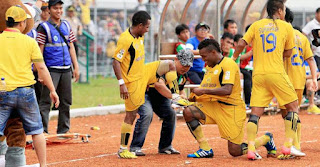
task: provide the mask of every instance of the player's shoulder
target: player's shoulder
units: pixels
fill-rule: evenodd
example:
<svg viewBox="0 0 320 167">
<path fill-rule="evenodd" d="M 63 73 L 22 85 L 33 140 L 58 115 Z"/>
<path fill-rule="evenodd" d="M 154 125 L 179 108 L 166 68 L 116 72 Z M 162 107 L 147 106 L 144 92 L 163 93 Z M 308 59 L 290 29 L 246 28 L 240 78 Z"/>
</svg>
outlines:
<svg viewBox="0 0 320 167">
<path fill-rule="evenodd" d="M 225 57 L 224 57 L 220 64 L 222 65 L 220 66 L 227 67 L 238 67 L 237 63 L 231 58 Z"/>
<path fill-rule="evenodd" d="M 131 33 L 127 30 L 125 31 L 124 32 L 120 34 L 118 41 L 118 43 L 127 44 L 128 43 L 132 43 L 132 42 L 134 38 Z"/>
</svg>

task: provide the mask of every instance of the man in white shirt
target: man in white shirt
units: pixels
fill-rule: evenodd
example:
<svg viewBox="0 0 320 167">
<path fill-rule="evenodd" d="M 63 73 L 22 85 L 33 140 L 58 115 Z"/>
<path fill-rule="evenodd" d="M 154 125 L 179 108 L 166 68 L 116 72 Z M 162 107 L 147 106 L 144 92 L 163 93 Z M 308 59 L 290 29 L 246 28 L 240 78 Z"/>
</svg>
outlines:
<svg viewBox="0 0 320 167">
<path fill-rule="evenodd" d="M 320 8 L 319 8 L 316 10 L 315 17 L 312 21 L 308 22 L 304 28 L 302 30 L 303 34 L 305 34 L 308 38 L 311 44 L 314 39 L 313 35 L 312 34 L 312 30 L 315 29 L 320 29 Z M 312 49 L 314 56 L 318 69 L 319 69 L 320 65 L 320 47 L 316 47 L 313 45 L 312 44 Z"/>
</svg>

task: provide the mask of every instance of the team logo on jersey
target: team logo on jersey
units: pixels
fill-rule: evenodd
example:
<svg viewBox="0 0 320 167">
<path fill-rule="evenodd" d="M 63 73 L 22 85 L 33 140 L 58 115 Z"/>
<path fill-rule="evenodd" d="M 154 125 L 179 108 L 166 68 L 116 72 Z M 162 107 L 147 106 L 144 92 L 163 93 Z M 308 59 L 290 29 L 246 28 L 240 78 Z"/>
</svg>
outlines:
<svg viewBox="0 0 320 167">
<path fill-rule="evenodd" d="M 58 37 L 56 36 L 53 37 L 54 41 L 58 41 Z"/>
<path fill-rule="evenodd" d="M 225 80 L 229 80 L 230 78 L 230 71 L 226 71 L 225 74 Z"/>
<path fill-rule="evenodd" d="M 207 78 L 206 82 L 207 80 L 207 83 L 209 83 L 211 82 L 211 78 L 209 78 L 211 77 Z"/>
<path fill-rule="evenodd" d="M 118 58 L 121 59 L 122 59 L 124 53 L 124 49 L 121 49 L 117 55 Z"/>
<path fill-rule="evenodd" d="M 214 71 L 214 75 L 218 74 L 218 72 L 220 71 L 216 70 Z"/>
</svg>

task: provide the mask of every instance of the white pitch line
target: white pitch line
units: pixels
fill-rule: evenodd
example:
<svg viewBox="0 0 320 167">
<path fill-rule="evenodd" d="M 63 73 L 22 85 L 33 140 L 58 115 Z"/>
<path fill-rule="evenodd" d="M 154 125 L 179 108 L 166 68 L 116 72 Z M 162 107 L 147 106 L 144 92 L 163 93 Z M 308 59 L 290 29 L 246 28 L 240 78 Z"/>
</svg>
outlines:
<svg viewBox="0 0 320 167">
<path fill-rule="evenodd" d="M 310 141 L 304 141 L 300 143 L 311 143 L 318 142 L 318 140 L 312 140 Z"/>
<path fill-rule="evenodd" d="M 56 165 L 58 164 L 67 163 L 81 161 L 92 159 L 97 158 L 112 156 L 117 155 L 117 153 L 112 153 L 110 154 L 103 154 L 91 157 L 83 158 L 81 158 L 69 160 L 57 162 L 55 162 L 47 164 L 49 166 Z M 213 138 L 208 138 L 208 140 L 212 140 L 221 139 L 221 137 L 211 137 Z M 147 148 L 145 149 L 141 149 L 144 150 L 148 150 L 153 148 Z M 196 141 L 195 141 L 196 143 L 198 142 Z"/>
<path fill-rule="evenodd" d="M 110 154 L 103 154 L 91 157 L 83 158 L 76 159 L 63 161 L 50 163 L 49 162 L 48 166 L 60 164 L 65 163 L 80 161 L 92 159 L 97 158 L 105 157 L 110 156 L 117 155 L 117 153 L 114 153 Z"/>
</svg>

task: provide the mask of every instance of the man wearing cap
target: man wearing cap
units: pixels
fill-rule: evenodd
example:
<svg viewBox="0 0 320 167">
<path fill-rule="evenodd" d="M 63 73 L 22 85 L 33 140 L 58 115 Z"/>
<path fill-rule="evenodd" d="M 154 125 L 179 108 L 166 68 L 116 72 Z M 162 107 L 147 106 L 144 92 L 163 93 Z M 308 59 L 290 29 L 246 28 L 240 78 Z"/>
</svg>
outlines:
<svg viewBox="0 0 320 167">
<path fill-rule="evenodd" d="M 188 39 L 186 43 L 186 49 L 188 50 L 192 50 L 193 54 L 195 55 L 199 55 L 199 52 L 198 47 L 199 43 L 208 37 L 208 33 L 210 29 L 210 28 L 207 24 L 203 23 L 198 23 L 195 28 L 195 32 L 196 36 Z M 205 64 L 203 60 L 201 59 L 195 59 L 193 62 L 193 67 L 189 70 L 188 75 L 188 79 L 191 83 L 196 84 L 200 84 L 203 78 L 204 74 L 204 66 Z"/>
<path fill-rule="evenodd" d="M 153 117 L 153 111 L 163 120 L 160 139 L 158 149 L 159 154 L 180 154 L 180 152 L 176 150 L 172 147 L 172 141 L 174 136 L 176 119 L 176 114 L 171 105 L 172 94 L 168 87 L 164 75 L 159 80 L 159 81 L 149 86 L 145 94 L 145 103 L 139 107 L 138 112 L 140 116 L 136 123 L 134 131 L 133 137 L 130 148 L 130 151 L 136 153 L 134 154 L 138 156 L 142 156 L 146 155 L 141 151 L 141 149 L 144 143 L 147 132 Z M 190 51 L 180 50 L 175 59 L 174 62 L 176 68 L 178 79 L 177 77 L 180 93 L 179 91 L 180 96 L 185 98 L 184 86 L 187 80 L 187 73 L 193 64 L 194 54 Z"/>
<path fill-rule="evenodd" d="M 66 12 L 67 10 L 67 15 L 65 19 L 66 19 L 71 26 L 71 28 L 73 31 L 75 35 L 76 39 L 77 40 L 77 36 L 82 34 L 82 28 L 83 30 L 82 25 L 80 20 L 76 15 L 76 10 L 74 6 L 72 5 L 71 5 L 67 7 Z M 77 41 L 74 41 L 73 43 L 75 48 L 76 54 L 78 57 L 78 48 Z"/>
<path fill-rule="evenodd" d="M 40 49 L 43 54 L 44 60 L 49 71 L 55 87 L 61 99 L 61 103 L 58 109 L 59 113 L 57 133 L 60 134 L 67 133 L 70 128 L 70 106 L 72 102 L 71 82 L 72 74 L 75 79 L 75 83 L 79 78 L 79 69 L 74 46 L 73 43 L 76 39 L 74 33 L 71 28 L 70 24 L 65 20 L 61 20 L 62 15 L 63 11 L 62 7 L 63 3 L 61 0 L 49 0 L 50 17 L 48 21 L 40 23 L 37 29 L 38 34 L 37 39 Z M 44 85 L 42 92 L 39 105 L 43 123 L 44 131 L 48 133 L 49 114 L 51 106 L 51 101 L 49 97 L 49 93 L 48 89 Z M 73 64 L 73 75 L 71 69 Z"/>
<path fill-rule="evenodd" d="M 31 86 L 35 83 L 31 68 L 32 62 L 38 70 L 39 74 L 43 79 L 50 91 L 50 98 L 54 101 L 56 108 L 59 104 L 59 98 L 54 88 L 51 78 L 48 77 L 49 73 L 45 65 L 39 48 L 35 40 L 21 33 L 26 27 L 26 19 L 31 18 L 20 6 L 11 6 L 6 12 L 5 16 L 7 28 L 0 36 L 0 44 L 2 47 L 0 57 L 0 77 L 3 78 L 6 83 L 6 93 L 0 93 L 0 109 L 2 114 L 0 118 L 0 135 L 2 135 L 7 122 L 11 114 L 18 114 L 22 121 L 25 132 L 28 135 L 32 135 L 36 152 L 41 167 L 46 165 L 46 143 L 43 134 L 43 130 L 40 113 L 36 99 L 34 90 Z M 8 148 L 6 156 L 6 166 L 21 166 L 25 164 L 25 159 L 16 159 L 16 150 L 9 150 Z"/>
</svg>

